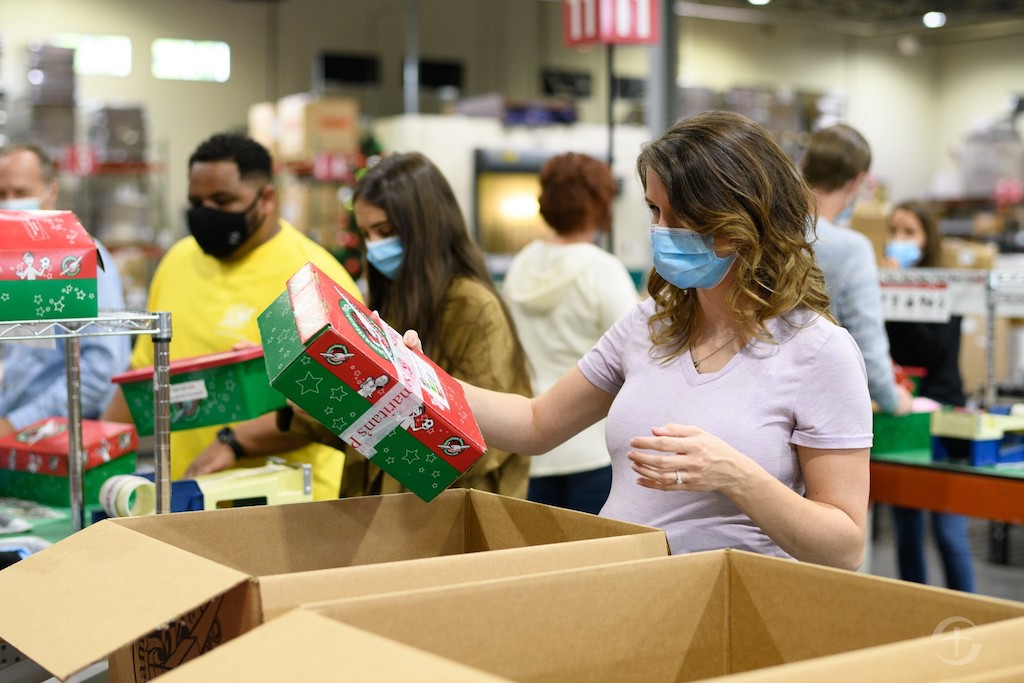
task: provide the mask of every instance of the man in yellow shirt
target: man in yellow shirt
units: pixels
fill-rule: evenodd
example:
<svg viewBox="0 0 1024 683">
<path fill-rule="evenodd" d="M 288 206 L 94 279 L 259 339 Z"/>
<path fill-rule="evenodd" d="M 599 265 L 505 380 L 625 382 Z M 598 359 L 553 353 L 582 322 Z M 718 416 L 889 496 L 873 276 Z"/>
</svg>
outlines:
<svg viewBox="0 0 1024 683">
<path fill-rule="evenodd" d="M 189 159 L 189 199 L 188 224 L 191 235 L 175 243 L 162 258 L 150 286 L 148 310 L 171 312 L 170 360 L 230 350 L 242 344 L 260 344 L 257 316 L 285 289 L 287 279 L 308 261 L 314 263 L 342 287 L 361 300 L 361 294 L 349 274 L 332 255 L 277 216 L 271 156 L 262 145 L 242 135 L 218 134 L 201 143 Z M 171 477 L 177 479 L 239 466 L 263 464 L 263 455 L 280 453 L 288 461 L 312 464 L 314 499 L 337 498 L 340 486 L 344 455 L 329 447 L 296 440 L 286 434 L 258 439 L 246 439 L 247 424 L 275 421 L 272 413 L 240 425 L 220 425 L 171 433 Z M 131 359 L 132 368 L 153 365 L 153 349 L 150 337 L 139 337 Z M 104 417 L 115 420 L 131 421 L 120 391 Z"/>
</svg>

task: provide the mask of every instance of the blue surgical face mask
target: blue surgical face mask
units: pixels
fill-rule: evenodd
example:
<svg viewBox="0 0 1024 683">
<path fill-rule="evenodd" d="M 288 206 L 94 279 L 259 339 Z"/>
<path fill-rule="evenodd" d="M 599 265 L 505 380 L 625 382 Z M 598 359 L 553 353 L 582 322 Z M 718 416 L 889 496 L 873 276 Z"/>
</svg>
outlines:
<svg viewBox="0 0 1024 683">
<path fill-rule="evenodd" d="M 694 232 L 686 229 L 651 226 L 651 236 L 654 266 L 658 274 L 668 282 L 681 289 L 699 288 L 710 289 L 721 283 L 735 259 L 735 253 L 725 257 L 720 257 L 715 253 L 713 236 Z"/>
<path fill-rule="evenodd" d="M 384 239 L 368 242 L 366 246 L 366 254 L 368 262 L 390 280 L 394 279 L 403 259 L 404 250 L 398 235 Z"/>
<path fill-rule="evenodd" d="M 910 268 L 916 266 L 922 259 L 922 251 L 920 246 L 914 241 L 902 240 L 891 240 L 886 243 L 885 252 L 886 257 L 898 263 L 901 268 Z"/>
<path fill-rule="evenodd" d="M 26 211 L 39 210 L 43 197 L 24 197 L 22 198 L 15 198 L 4 200 L 0 200 L 0 210 L 7 210 Z"/>
</svg>

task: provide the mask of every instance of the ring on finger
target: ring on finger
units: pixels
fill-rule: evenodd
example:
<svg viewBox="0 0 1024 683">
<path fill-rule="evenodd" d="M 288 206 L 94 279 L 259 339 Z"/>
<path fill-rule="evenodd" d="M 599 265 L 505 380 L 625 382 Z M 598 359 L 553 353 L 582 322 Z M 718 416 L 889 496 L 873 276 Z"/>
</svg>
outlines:
<svg viewBox="0 0 1024 683">
<path fill-rule="evenodd" d="M 681 485 L 683 482 L 681 474 L 681 472 L 679 469 L 675 470 L 675 481 L 676 485 Z"/>
</svg>

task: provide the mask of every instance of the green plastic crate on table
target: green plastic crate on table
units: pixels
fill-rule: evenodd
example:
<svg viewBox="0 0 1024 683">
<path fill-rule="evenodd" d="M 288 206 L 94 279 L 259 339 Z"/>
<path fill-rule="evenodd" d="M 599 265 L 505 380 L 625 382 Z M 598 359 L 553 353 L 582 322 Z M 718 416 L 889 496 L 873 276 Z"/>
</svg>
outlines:
<svg viewBox="0 0 1024 683">
<path fill-rule="evenodd" d="M 235 422 L 254 418 L 286 406 L 285 398 L 271 387 L 260 347 L 250 347 L 245 349 L 180 359 L 170 363 L 170 431 L 176 431 Z M 139 434 L 145 436 L 154 433 L 153 367 L 149 366 L 117 375 L 112 380 L 120 384 Z"/>
<path fill-rule="evenodd" d="M 931 412 L 912 413 L 904 415 L 897 415 L 875 412 L 873 416 L 873 425 L 874 437 L 872 450 L 877 453 L 887 453 L 914 450 L 926 450 L 931 448 L 930 423 Z"/>
<path fill-rule="evenodd" d="M 97 253 L 95 244 L 71 211 L 18 211 L 0 210 L 0 320 L 13 321 L 95 317 L 98 312 L 97 289 Z"/>
<path fill-rule="evenodd" d="M 0 438 L 0 495 L 29 500 L 65 508 L 69 503 L 68 459 L 69 443 L 66 418 L 53 417 L 40 421 L 21 430 Z M 83 466 L 83 496 L 87 504 L 96 504 L 102 483 L 114 475 L 133 473 L 136 467 L 137 434 L 132 425 L 118 423 L 84 420 L 82 424 L 82 443 L 85 454 Z"/>
</svg>

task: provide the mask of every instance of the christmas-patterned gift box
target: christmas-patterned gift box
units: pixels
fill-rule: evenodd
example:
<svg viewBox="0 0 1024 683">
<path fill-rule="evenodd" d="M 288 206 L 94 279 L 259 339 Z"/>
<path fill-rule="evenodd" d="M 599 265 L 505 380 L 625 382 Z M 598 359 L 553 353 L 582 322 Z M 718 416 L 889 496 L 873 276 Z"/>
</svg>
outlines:
<svg viewBox="0 0 1024 683">
<path fill-rule="evenodd" d="M 70 211 L 18 211 L 0 210 L 0 319 L 5 321 L 95 317 L 98 313 L 97 294 L 97 260 L 95 244 Z"/>
<path fill-rule="evenodd" d="M 427 357 L 406 347 L 399 334 L 349 295 L 314 265 L 307 264 L 288 280 L 286 291 L 258 317 L 270 384 L 425 501 L 432 500 L 478 460 L 487 449 L 459 384 Z"/>
<path fill-rule="evenodd" d="M 261 347 L 254 346 L 244 349 L 181 359 L 170 362 L 170 431 L 184 430 L 247 420 L 286 406 L 285 397 L 270 387 Z M 154 433 L 153 366 L 148 366 L 113 376 L 113 381 L 120 384 L 139 434 L 145 436 Z"/>
<path fill-rule="evenodd" d="M 68 473 L 69 440 L 67 420 L 62 417 L 51 417 L 0 438 L 0 495 L 32 500 L 57 507 L 66 507 L 70 504 Z M 132 425 L 119 423 L 90 420 L 82 420 L 83 468 L 83 496 L 87 505 L 97 504 L 100 486 L 111 476 L 134 472 L 136 465 L 137 434 Z"/>
</svg>

